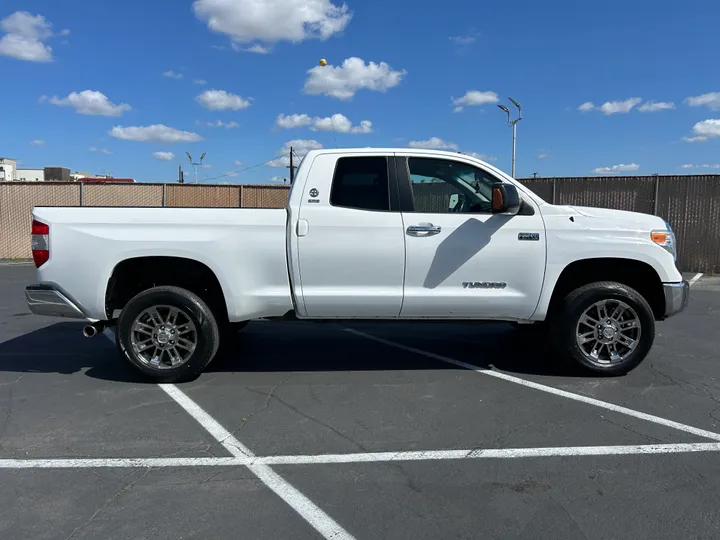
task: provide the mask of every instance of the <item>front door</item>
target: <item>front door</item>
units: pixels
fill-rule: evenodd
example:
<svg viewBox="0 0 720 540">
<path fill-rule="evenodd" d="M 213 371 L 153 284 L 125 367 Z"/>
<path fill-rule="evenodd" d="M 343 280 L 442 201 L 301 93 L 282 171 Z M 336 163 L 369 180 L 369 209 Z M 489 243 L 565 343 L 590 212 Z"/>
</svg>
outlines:
<svg viewBox="0 0 720 540">
<path fill-rule="evenodd" d="M 525 199 L 521 213 L 512 216 L 491 213 L 492 184 L 500 180 L 490 172 L 458 159 L 419 157 L 410 155 L 397 157 L 398 182 L 409 186 L 409 209 L 404 207 L 402 216 L 406 242 L 406 266 L 402 318 L 427 318 L 522 319 L 531 317 L 538 302 L 544 278 L 546 248 L 543 220 L 534 202 Z"/>
</svg>

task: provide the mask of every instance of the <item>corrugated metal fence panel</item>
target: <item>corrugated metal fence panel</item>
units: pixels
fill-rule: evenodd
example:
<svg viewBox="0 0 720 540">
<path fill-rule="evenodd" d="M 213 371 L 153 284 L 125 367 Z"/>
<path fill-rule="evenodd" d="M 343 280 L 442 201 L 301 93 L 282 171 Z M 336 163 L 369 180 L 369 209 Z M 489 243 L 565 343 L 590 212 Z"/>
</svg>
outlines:
<svg viewBox="0 0 720 540">
<path fill-rule="evenodd" d="M 523 185 L 528 188 L 547 202 L 552 204 L 553 200 L 553 185 L 554 179 L 550 178 L 537 179 L 533 178 L 534 179 L 518 179 Z"/>
<path fill-rule="evenodd" d="M 78 206 L 80 201 L 80 186 L 76 184 L 64 183 L 16 183 L 0 183 L 0 259 L 26 259 L 32 257 L 31 246 L 31 210 L 37 206 Z"/>
<path fill-rule="evenodd" d="M 240 186 L 219 186 L 197 185 L 167 184 L 166 189 L 166 206 L 173 207 L 194 207 L 217 208 L 240 207 Z"/>
<path fill-rule="evenodd" d="M 678 267 L 686 271 L 712 273 L 720 273 L 720 175 L 715 175 L 689 177 L 685 176 L 661 177 L 658 193 L 658 214 L 670 223 L 676 234 L 678 245 Z"/>
<path fill-rule="evenodd" d="M 163 203 L 163 186 L 159 184 L 85 184 L 83 187 L 83 206 L 132 207 L 160 207 Z"/>
<path fill-rule="evenodd" d="M 286 208 L 289 192 L 289 187 L 283 186 L 253 186 L 243 185 L 241 189 L 241 206 L 244 208 Z"/>
<path fill-rule="evenodd" d="M 556 178 L 556 196 L 555 203 L 561 205 L 591 206 L 596 207 L 640 212 L 652 214 L 654 209 L 655 177 L 584 177 L 580 178 Z"/>
</svg>

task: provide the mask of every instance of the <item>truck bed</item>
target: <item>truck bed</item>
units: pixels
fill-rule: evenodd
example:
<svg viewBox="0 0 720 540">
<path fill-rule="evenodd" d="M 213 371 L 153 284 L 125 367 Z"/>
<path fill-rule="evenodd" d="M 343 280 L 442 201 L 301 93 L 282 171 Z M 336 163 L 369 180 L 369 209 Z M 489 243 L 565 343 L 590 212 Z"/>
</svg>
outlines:
<svg viewBox="0 0 720 540">
<path fill-rule="evenodd" d="M 223 290 L 231 320 L 281 315 L 293 308 L 287 267 L 286 248 L 287 213 L 285 209 L 149 208 L 85 207 L 36 207 L 33 212 L 33 218 L 50 225 L 50 260 L 38 270 L 38 282 L 54 285 L 63 290 L 73 291 L 72 298 L 91 319 L 105 319 L 105 296 L 108 282 L 116 265 L 123 260 L 140 257 L 176 257 L 193 259 L 205 265 L 215 273 Z"/>
</svg>

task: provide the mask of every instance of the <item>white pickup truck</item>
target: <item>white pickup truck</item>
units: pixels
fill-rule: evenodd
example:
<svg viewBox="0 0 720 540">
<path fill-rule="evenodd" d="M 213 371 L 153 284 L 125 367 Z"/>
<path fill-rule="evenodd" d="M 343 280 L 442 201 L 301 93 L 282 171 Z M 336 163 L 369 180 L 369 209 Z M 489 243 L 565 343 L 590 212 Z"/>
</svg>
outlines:
<svg viewBox="0 0 720 540">
<path fill-rule="evenodd" d="M 25 288 L 29 308 L 36 314 L 85 319 L 87 337 L 114 325 L 120 353 L 135 367 L 158 382 L 194 379 L 214 357 L 226 330 L 239 329 L 252 319 L 307 320 L 505 321 L 516 324 L 520 331 L 539 327 L 553 342 L 559 355 L 599 374 L 618 375 L 630 371 L 646 357 L 654 341 L 655 324 L 685 309 L 690 288 L 676 267 L 676 242 L 670 226 L 657 216 L 615 210 L 551 205 L 506 174 L 484 162 L 464 154 L 424 149 L 314 149 L 302 160 L 285 209 L 34 207 L 32 241 L 38 283 Z"/>
</svg>

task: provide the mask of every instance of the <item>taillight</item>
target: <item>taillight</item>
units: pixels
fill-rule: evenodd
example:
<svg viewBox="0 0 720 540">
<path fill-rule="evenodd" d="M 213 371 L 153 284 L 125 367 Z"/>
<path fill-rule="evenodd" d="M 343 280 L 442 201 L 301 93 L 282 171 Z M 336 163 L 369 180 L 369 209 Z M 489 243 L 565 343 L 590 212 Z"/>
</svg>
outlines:
<svg viewBox="0 0 720 540">
<path fill-rule="evenodd" d="M 46 224 L 33 219 L 32 226 L 32 249 L 33 259 L 37 269 L 49 260 L 50 253 L 49 250 L 49 226 Z"/>
</svg>

